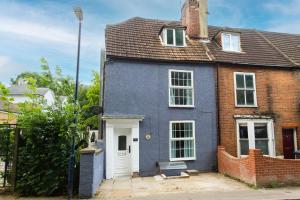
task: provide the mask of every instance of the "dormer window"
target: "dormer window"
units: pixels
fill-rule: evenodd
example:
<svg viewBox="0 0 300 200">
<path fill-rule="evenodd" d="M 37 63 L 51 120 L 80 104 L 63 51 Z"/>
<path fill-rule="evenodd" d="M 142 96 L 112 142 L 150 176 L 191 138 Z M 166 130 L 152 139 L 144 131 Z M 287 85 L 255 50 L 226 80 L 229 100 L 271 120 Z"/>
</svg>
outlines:
<svg viewBox="0 0 300 200">
<path fill-rule="evenodd" d="M 165 28 L 163 32 L 163 42 L 165 46 L 181 47 L 185 46 L 185 31 L 184 29 L 176 28 Z"/>
<path fill-rule="evenodd" d="M 237 52 L 241 52 L 240 35 L 241 34 L 237 33 L 223 32 L 222 35 L 222 47 L 224 51 L 230 51 Z"/>
</svg>

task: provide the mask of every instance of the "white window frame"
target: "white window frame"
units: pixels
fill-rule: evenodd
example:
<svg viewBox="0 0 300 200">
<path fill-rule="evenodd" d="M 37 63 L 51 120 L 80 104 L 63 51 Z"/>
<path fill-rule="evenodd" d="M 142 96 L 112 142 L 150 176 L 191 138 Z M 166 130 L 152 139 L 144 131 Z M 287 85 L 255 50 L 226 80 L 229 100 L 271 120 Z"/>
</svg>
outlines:
<svg viewBox="0 0 300 200">
<path fill-rule="evenodd" d="M 240 137 L 239 128 L 240 124 L 247 124 L 248 134 L 249 145 L 249 149 L 255 149 L 255 132 L 254 125 L 258 123 L 263 123 L 267 124 L 268 135 L 268 139 L 269 155 L 264 155 L 267 156 L 276 157 L 275 143 L 274 134 L 274 123 L 272 119 L 237 119 L 236 122 L 237 145 L 237 153 L 238 157 L 248 156 L 246 155 L 241 155 L 240 142 Z"/>
<path fill-rule="evenodd" d="M 194 75 L 192 70 L 181 70 L 169 69 L 169 100 L 169 107 L 173 107 L 178 108 L 178 107 L 187 108 L 194 108 Z M 192 89 L 192 105 L 172 105 L 171 102 L 171 88 L 186 89 Z M 178 72 L 191 73 L 191 86 L 172 86 L 172 80 L 171 76 L 172 72 Z"/>
<path fill-rule="evenodd" d="M 248 108 L 255 107 L 253 108 L 258 107 L 257 100 L 256 84 L 256 80 L 255 73 L 245 72 L 234 72 L 234 85 L 235 101 L 235 107 L 250 107 Z M 237 100 L 237 85 L 236 76 L 239 75 L 243 75 L 244 77 L 244 83 L 246 84 L 246 81 L 245 79 L 246 75 L 251 75 L 253 78 L 253 89 L 249 89 L 248 90 L 254 91 L 254 105 L 238 105 Z M 244 103 L 248 103 L 247 102 L 246 100 L 246 96 L 245 95 L 245 100 L 246 102 Z M 247 88 L 244 89 L 246 90 L 248 89 Z M 245 84 L 245 88 L 246 86 Z"/>
<path fill-rule="evenodd" d="M 186 31 L 183 29 L 179 29 L 183 31 L 183 45 L 176 45 L 176 28 L 165 28 L 163 31 L 163 37 L 164 45 L 170 47 L 186 47 Z M 168 44 L 167 41 L 167 30 L 172 30 L 173 32 L 173 44 Z"/>
<path fill-rule="evenodd" d="M 191 120 L 181 120 L 179 121 L 170 121 L 169 126 L 169 157 L 170 161 L 181 161 L 196 160 L 196 150 L 195 133 L 195 121 Z M 193 157 L 181 158 L 173 158 L 171 157 L 171 153 L 172 141 L 177 141 L 180 140 L 193 140 L 194 150 L 194 155 Z M 172 124 L 174 124 L 175 123 L 192 123 L 193 129 L 193 137 L 191 138 L 177 139 L 173 139 L 172 136 Z"/>
<path fill-rule="evenodd" d="M 227 32 L 222 32 L 221 36 L 222 46 L 222 50 L 225 51 L 230 52 L 234 52 L 241 53 L 242 52 L 241 47 L 241 38 L 239 33 Z M 232 36 L 238 36 L 239 38 L 239 49 L 237 50 L 233 48 L 232 41 Z M 224 35 L 229 35 L 229 40 L 230 48 L 228 49 L 224 48 L 225 46 Z"/>
</svg>

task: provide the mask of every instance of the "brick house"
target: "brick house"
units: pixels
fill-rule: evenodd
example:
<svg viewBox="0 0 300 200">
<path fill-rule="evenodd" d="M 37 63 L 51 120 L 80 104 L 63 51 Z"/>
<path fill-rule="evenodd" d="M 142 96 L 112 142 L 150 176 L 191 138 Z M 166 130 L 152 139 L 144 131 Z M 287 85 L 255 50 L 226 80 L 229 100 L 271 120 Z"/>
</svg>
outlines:
<svg viewBox="0 0 300 200">
<path fill-rule="evenodd" d="M 145 176 L 157 174 L 157 163 L 162 162 L 184 161 L 189 169 L 208 171 L 214 170 L 216 163 L 217 140 L 232 156 L 241 157 L 248 155 L 249 149 L 260 149 L 263 154 L 268 156 L 295 159 L 294 152 L 300 144 L 300 134 L 297 129 L 300 125 L 300 35 L 276 33 L 246 29 L 226 28 L 207 25 L 207 0 L 186 0 L 182 8 L 181 21 L 171 21 L 137 18 L 133 18 L 118 24 L 108 25 L 106 29 L 106 60 L 101 71 L 104 78 L 103 128 L 106 151 L 105 164 L 106 178 L 113 178 L 123 175 L 139 174 Z"/>
<path fill-rule="evenodd" d="M 245 29 L 220 28 L 215 27 L 210 30 L 210 42 L 208 46 L 212 53 L 217 66 L 218 107 L 220 144 L 226 148 L 226 151 L 235 156 L 248 155 L 248 149 L 261 149 L 264 155 L 276 156 L 283 157 L 287 159 L 295 159 L 294 153 L 300 144 L 300 133 L 296 130 L 300 125 L 300 70 L 299 66 L 300 60 L 300 35 L 295 35 L 280 33 L 276 33 Z"/>
</svg>

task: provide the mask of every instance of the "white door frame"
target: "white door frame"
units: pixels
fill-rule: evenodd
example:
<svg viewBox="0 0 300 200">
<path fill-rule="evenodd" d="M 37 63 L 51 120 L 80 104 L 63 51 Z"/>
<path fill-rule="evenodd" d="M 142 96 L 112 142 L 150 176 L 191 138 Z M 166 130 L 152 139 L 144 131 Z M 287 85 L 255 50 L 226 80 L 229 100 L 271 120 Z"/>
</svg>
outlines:
<svg viewBox="0 0 300 200">
<path fill-rule="evenodd" d="M 115 155 L 114 146 L 117 145 L 114 141 L 115 131 L 113 131 L 117 128 L 127 128 L 131 129 L 131 145 L 132 143 L 131 152 L 131 175 L 134 173 L 138 173 L 139 171 L 139 123 L 142 119 L 103 119 L 106 120 L 106 133 L 105 137 L 106 137 L 105 143 L 106 151 L 106 179 L 111 179 L 115 177 L 114 175 L 115 163 L 114 159 Z"/>
</svg>

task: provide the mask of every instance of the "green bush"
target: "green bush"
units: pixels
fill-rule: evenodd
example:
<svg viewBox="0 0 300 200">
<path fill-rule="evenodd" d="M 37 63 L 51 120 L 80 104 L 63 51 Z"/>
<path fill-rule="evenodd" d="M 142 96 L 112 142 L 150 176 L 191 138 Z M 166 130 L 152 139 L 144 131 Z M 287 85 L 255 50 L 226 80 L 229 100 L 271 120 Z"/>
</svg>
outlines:
<svg viewBox="0 0 300 200">
<path fill-rule="evenodd" d="M 21 114 L 18 119 L 18 122 L 22 129 L 19 151 L 19 156 L 17 172 L 17 178 L 16 191 L 21 195 L 27 196 L 29 195 L 42 196 L 59 195 L 65 193 L 67 182 L 67 174 L 68 164 L 71 146 L 72 128 L 72 123 L 74 116 L 74 111 L 72 105 L 49 107 L 45 109 L 34 104 L 26 103 L 28 104 L 23 105 Z"/>
</svg>

